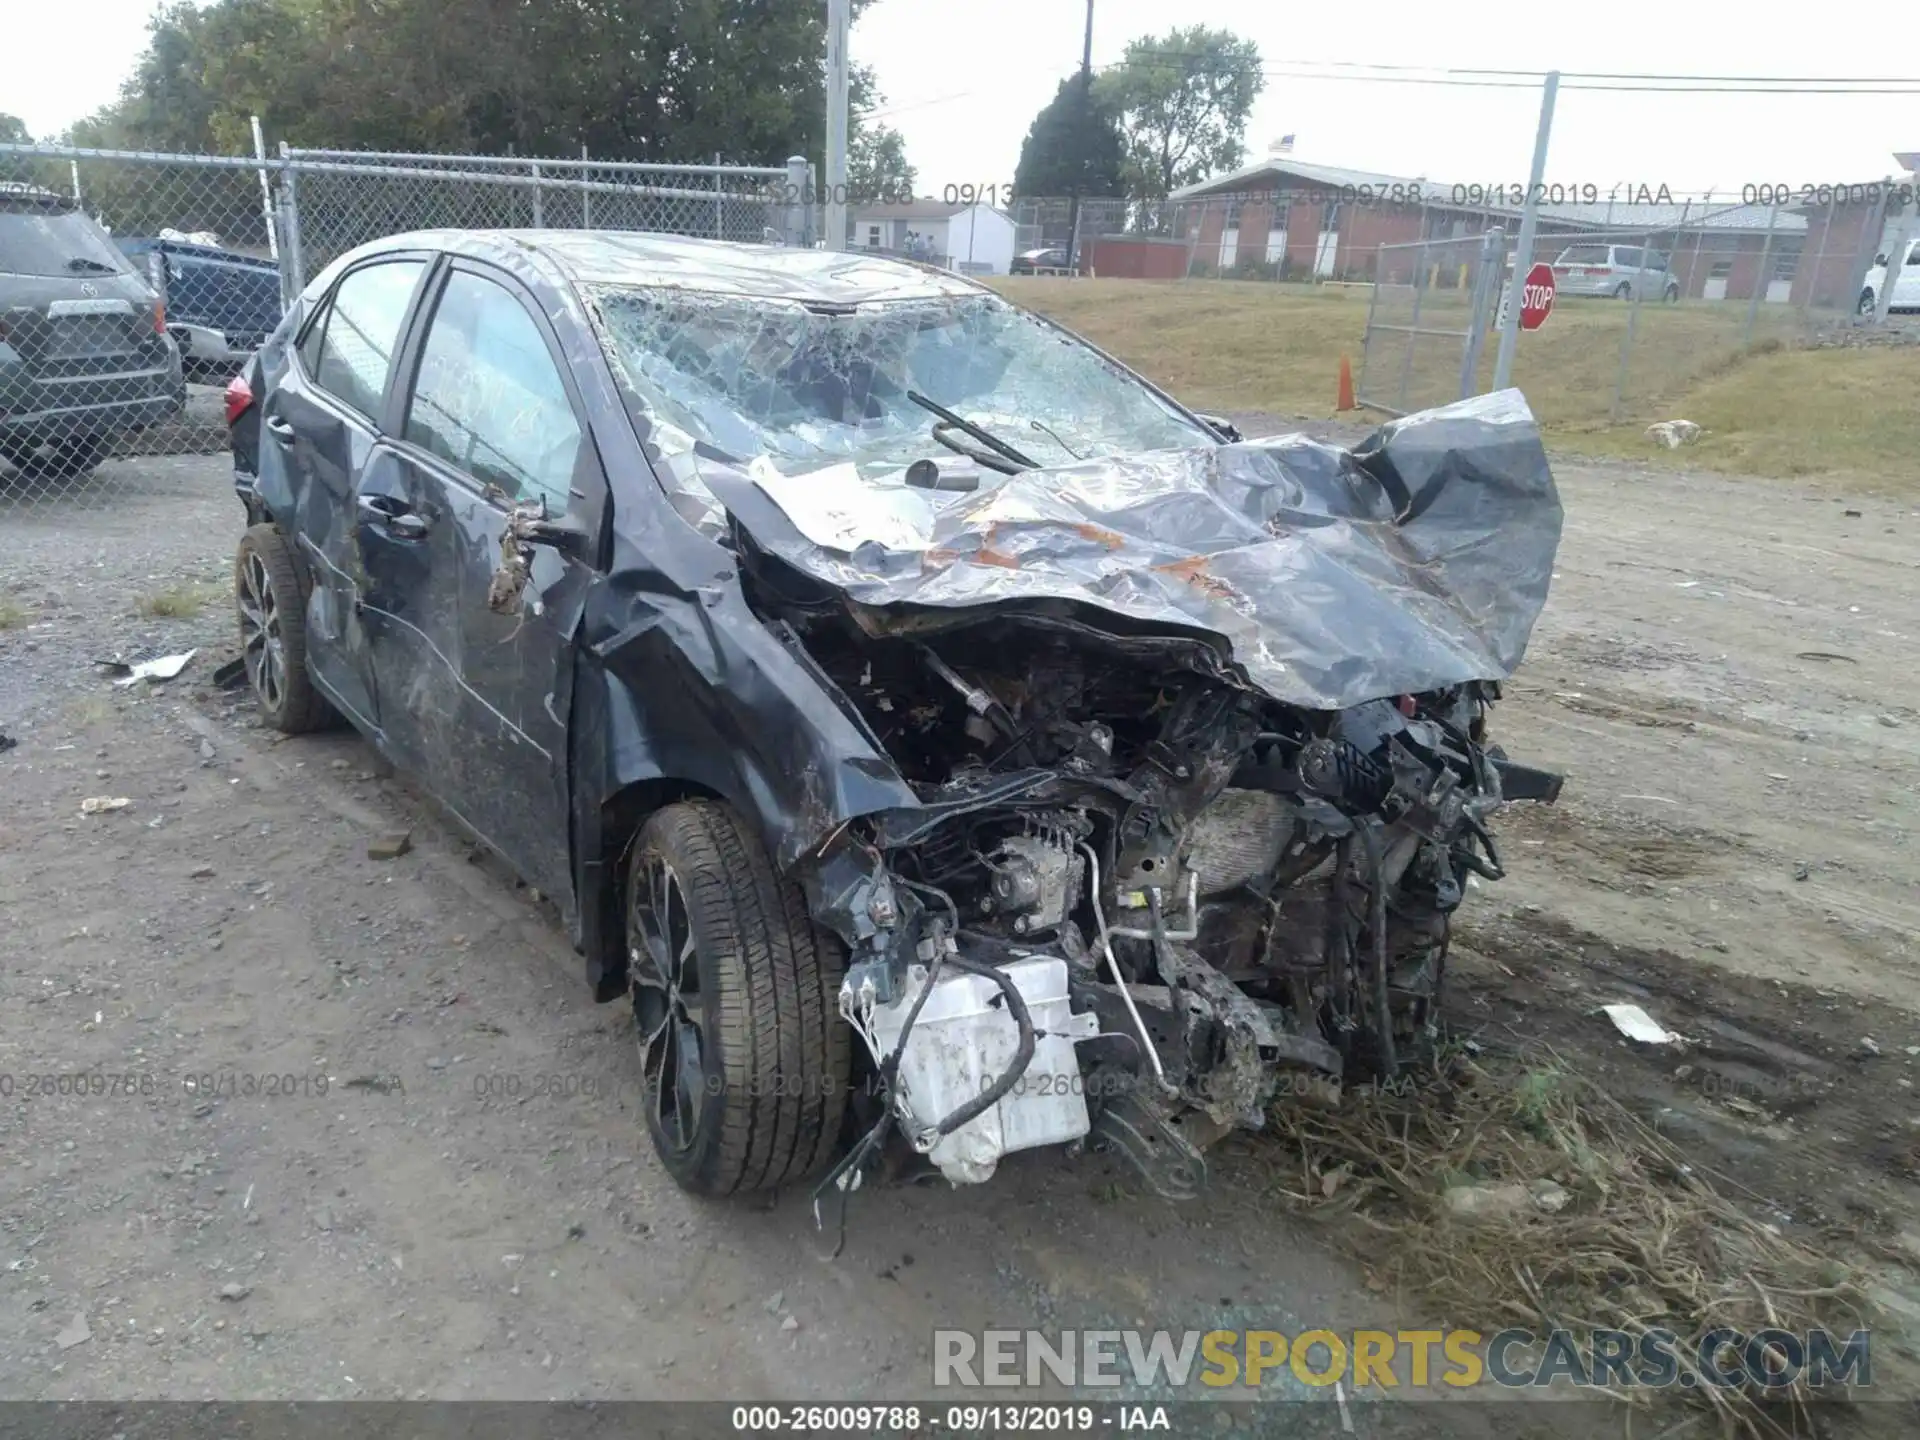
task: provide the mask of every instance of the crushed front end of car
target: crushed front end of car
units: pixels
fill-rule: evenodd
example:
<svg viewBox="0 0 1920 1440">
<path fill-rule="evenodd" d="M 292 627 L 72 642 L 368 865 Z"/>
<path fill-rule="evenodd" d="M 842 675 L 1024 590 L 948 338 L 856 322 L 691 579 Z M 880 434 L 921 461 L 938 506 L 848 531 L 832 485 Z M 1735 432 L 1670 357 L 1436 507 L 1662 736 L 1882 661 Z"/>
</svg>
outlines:
<svg viewBox="0 0 1920 1440">
<path fill-rule="evenodd" d="M 1432 1039 L 1442 992 L 1450 918 L 1471 879 L 1503 875 L 1491 820 L 1509 799 L 1553 799 L 1559 778 L 1511 764 L 1491 741 L 1487 719 L 1546 596 L 1562 516 L 1536 428 L 1511 392 L 1394 422 L 1352 452 L 1294 437 L 983 476 L 972 490 L 872 485 L 847 467 L 792 477 L 709 473 L 706 483 L 732 516 L 749 605 L 815 662 L 843 707 L 910 785 L 919 802 L 845 820 L 799 866 L 814 912 L 851 947 L 840 1007 L 863 1040 L 887 1103 L 835 1177 L 843 1182 L 878 1151 L 893 1124 L 953 1182 L 985 1181 L 1007 1151 L 1088 1140 L 1122 1153 L 1162 1194 L 1191 1195 L 1203 1181 L 1203 1147 L 1236 1126 L 1257 1128 L 1279 1088 L 1393 1074 Z"/>
<path fill-rule="evenodd" d="M 1433 1040 L 1443 990 L 1450 919 L 1471 882 L 1503 874 L 1493 821 L 1508 800 L 1555 798 L 1560 778 L 1511 763 L 1492 741 L 1488 717 L 1545 601 L 1563 517 L 1536 424 L 1516 391 L 1395 420 L 1351 450 L 1297 436 L 1240 442 L 1077 339 L 955 280 L 908 297 L 900 273 L 853 257 L 806 303 L 749 295 L 602 289 L 592 310 L 673 511 L 724 556 L 717 578 L 666 604 L 659 581 L 631 587 L 653 619 L 601 623 L 608 667 L 629 677 L 683 675 L 671 700 L 621 701 L 619 777 L 687 773 L 757 818 L 777 867 L 801 883 L 813 921 L 845 944 L 838 1006 L 863 1043 L 868 1084 L 854 1084 L 849 1148 L 815 1195 L 846 1194 L 898 1138 L 954 1183 L 986 1181 L 1006 1153 L 1063 1143 L 1118 1151 L 1163 1195 L 1191 1196 L 1205 1180 L 1204 1148 L 1234 1127 L 1259 1128 L 1275 1096 L 1396 1073 Z"/>
</svg>

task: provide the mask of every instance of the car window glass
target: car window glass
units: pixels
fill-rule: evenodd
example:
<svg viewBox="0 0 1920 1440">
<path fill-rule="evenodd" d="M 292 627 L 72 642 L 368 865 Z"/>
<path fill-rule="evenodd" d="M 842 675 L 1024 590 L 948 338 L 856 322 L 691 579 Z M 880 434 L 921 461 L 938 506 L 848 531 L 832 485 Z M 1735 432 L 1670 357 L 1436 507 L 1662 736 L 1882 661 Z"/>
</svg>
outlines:
<svg viewBox="0 0 1920 1440">
<path fill-rule="evenodd" d="M 1615 264 L 1627 268 L 1639 268 L 1642 263 L 1642 251 L 1637 247 L 1615 247 Z"/>
<path fill-rule="evenodd" d="M 545 496 L 551 509 L 564 510 L 568 504 L 581 434 L 558 369 L 538 327 L 518 297 L 504 287 L 469 272 L 455 271 L 449 278 L 428 332 L 407 416 L 405 436 L 485 484 L 496 484 L 512 498 Z"/>
<path fill-rule="evenodd" d="M 319 353 L 327 320 L 327 306 L 323 303 L 309 324 L 304 336 L 297 347 L 297 352 L 304 368 L 309 375 L 316 373 L 319 360 Z"/>
<path fill-rule="evenodd" d="M 318 339 L 309 362 L 315 382 L 322 388 L 367 416 L 377 415 L 406 310 L 424 262 L 392 260 L 351 271 L 336 287 L 326 317 L 315 329 Z M 303 360 L 309 358 L 307 346 L 302 347 Z"/>
<path fill-rule="evenodd" d="M 1608 248 L 1600 245 L 1577 245 L 1566 248 L 1559 257 L 1559 262 L 1565 264 L 1602 265 L 1608 262 Z"/>
</svg>

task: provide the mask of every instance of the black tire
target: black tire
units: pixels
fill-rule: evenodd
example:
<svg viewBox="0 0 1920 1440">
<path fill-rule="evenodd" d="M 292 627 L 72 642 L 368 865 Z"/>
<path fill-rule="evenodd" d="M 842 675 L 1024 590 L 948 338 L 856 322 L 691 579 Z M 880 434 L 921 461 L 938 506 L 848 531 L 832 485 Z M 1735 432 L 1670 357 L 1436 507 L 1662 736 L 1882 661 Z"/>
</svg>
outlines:
<svg viewBox="0 0 1920 1440">
<path fill-rule="evenodd" d="M 31 478 L 79 478 L 91 473 L 102 460 L 106 446 L 106 436 L 71 436 L 38 444 L 31 442 L 9 442 L 0 453 L 20 470 L 22 475 Z"/>
<path fill-rule="evenodd" d="M 1630 282 L 1622 282 L 1613 293 L 1616 300 L 1627 301 L 1632 298 L 1632 287 Z"/>
<path fill-rule="evenodd" d="M 1677 303 L 1680 297 L 1680 291 L 1677 284 L 1669 284 L 1663 292 L 1663 302 L 1670 304 Z"/>
<path fill-rule="evenodd" d="M 273 524 L 257 524 L 246 530 L 239 545 L 235 565 L 236 611 L 248 679 L 263 717 L 274 729 L 290 734 L 307 732 L 327 726 L 335 718 L 332 709 L 312 684 L 306 666 L 304 623 L 308 593 L 305 573 L 284 534 Z"/>
<path fill-rule="evenodd" d="M 736 812 L 718 801 L 697 800 L 666 806 L 649 819 L 632 847 L 626 879 L 625 928 L 646 1123 L 657 1153 L 674 1181 L 692 1193 L 713 1196 L 773 1187 L 819 1171 L 833 1155 L 847 1099 L 851 1030 L 837 1010 L 845 957 L 839 939 L 813 925 L 799 886 L 779 876 L 760 841 Z"/>
<path fill-rule="evenodd" d="M 1874 314 L 1877 308 L 1877 300 L 1874 291 L 1869 287 L 1862 290 L 1856 306 L 1856 313 L 1860 316 L 1868 316 Z"/>
</svg>

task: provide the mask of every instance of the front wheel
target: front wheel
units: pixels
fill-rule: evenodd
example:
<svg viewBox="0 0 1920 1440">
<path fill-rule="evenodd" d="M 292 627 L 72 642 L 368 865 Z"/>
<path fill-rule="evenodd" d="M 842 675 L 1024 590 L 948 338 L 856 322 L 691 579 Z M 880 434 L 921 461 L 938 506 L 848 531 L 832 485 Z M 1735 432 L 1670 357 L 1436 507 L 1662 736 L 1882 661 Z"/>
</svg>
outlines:
<svg viewBox="0 0 1920 1440">
<path fill-rule="evenodd" d="M 1680 297 L 1680 291 L 1677 284 L 1669 284 L 1663 294 L 1664 301 L 1669 304 L 1676 303 Z"/>
<path fill-rule="evenodd" d="M 1631 283 L 1623 282 L 1617 288 L 1614 293 L 1614 298 L 1623 301 L 1631 299 L 1632 295 Z"/>
<path fill-rule="evenodd" d="M 674 1181 L 693 1193 L 716 1196 L 773 1187 L 818 1171 L 831 1156 L 846 1109 L 851 1031 L 837 1011 L 844 961 L 839 940 L 814 926 L 798 884 L 779 876 L 761 843 L 735 811 L 718 801 L 697 800 L 667 806 L 651 816 L 633 845 L 627 872 L 626 933 L 630 989 L 641 1064 L 643 1109 L 655 1150 Z"/>
</svg>

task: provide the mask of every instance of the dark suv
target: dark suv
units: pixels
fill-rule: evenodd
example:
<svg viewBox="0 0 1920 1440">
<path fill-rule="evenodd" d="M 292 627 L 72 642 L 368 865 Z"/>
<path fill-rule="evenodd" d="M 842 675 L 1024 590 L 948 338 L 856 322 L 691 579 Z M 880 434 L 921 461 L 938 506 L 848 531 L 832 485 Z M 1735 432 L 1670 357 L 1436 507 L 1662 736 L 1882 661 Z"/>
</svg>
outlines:
<svg viewBox="0 0 1920 1440">
<path fill-rule="evenodd" d="M 100 228 L 70 199 L 38 187 L 0 182 L 0 457 L 32 475 L 76 475 L 91 471 L 114 436 L 164 421 L 184 408 L 185 392 L 178 349 L 167 333 L 162 302 Z"/>
</svg>

